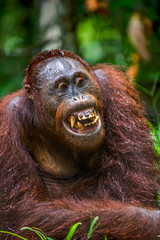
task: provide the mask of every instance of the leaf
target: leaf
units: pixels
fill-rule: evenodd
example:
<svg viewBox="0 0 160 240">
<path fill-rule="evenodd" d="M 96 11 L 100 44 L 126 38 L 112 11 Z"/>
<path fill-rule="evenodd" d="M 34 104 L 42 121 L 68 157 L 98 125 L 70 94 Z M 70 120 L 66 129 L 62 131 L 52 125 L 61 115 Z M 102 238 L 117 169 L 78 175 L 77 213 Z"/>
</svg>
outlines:
<svg viewBox="0 0 160 240">
<path fill-rule="evenodd" d="M 17 237 L 24 240 L 28 240 L 26 238 L 22 237 L 21 236 L 11 232 L 5 231 L 0 231 L 0 233 L 6 233 Z"/>
<path fill-rule="evenodd" d="M 105 234 L 105 240 L 107 240 L 107 236 Z"/>
<path fill-rule="evenodd" d="M 71 227 L 69 232 L 66 238 L 66 240 L 70 240 L 74 234 L 78 226 L 82 224 L 83 223 L 79 222 L 77 223 L 76 223 Z"/>
<path fill-rule="evenodd" d="M 44 233 L 45 232 L 40 229 L 35 227 L 33 227 L 33 229 L 40 233 L 46 240 L 54 240 L 52 238 L 48 237 L 46 237 L 48 236 Z"/>
<path fill-rule="evenodd" d="M 93 219 L 92 223 L 91 222 L 90 228 L 87 237 L 90 238 L 93 231 L 96 229 L 96 228 L 99 225 L 95 226 L 95 229 L 94 226 L 97 221 L 100 218 L 97 216 Z M 94 228 L 94 229 L 93 229 Z"/>
<path fill-rule="evenodd" d="M 42 232 L 40 229 L 36 228 L 35 229 L 28 227 L 24 227 L 19 230 L 29 230 L 36 233 L 40 238 L 40 239 L 44 240 L 48 240 L 46 235 L 45 237 L 45 234 L 43 233 Z M 37 231 L 37 229 L 38 229 L 38 230 Z"/>
</svg>

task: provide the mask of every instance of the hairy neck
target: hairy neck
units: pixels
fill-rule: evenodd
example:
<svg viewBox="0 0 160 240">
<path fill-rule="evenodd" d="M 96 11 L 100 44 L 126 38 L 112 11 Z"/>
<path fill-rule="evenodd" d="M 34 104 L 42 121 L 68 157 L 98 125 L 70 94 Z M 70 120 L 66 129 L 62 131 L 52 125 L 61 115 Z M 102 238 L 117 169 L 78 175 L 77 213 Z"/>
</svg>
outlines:
<svg viewBox="0 0 160 240">
<path fill-rule="evenodd" d="M 56 143 L 54 140 L 54 144 L 45 143 L 41 141 L 42 142 L 37 142 L 33 144 L 31 144 L 33 157 L 38 164 L 41 169 L 42 169 L 51 176 L 58 179 L 71 178 L 69 179 L 74 178 L 77 176 L 81 176 L 87 173 L 92 171 L 96 167 L 97 169 L 97 152 L 87 153 L 76 153 L 76 152 L 69 149 L 65 146 L 61 144 L 57 141 Z"/>
</svg>

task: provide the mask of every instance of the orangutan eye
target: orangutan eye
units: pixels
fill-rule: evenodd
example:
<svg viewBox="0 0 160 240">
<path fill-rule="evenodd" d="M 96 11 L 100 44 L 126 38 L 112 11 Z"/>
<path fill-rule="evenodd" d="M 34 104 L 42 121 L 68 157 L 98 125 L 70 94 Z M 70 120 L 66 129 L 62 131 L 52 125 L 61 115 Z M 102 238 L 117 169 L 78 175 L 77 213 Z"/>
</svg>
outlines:
<svg viewBox="0 0 160 240">
<path fill-rule="evenodd" d="M 65 91 L 68 87 L 68 84 L 66 83 L 60 83 L 58 86 L 61 91 Z"/>
<path fill-rule="evenodd" d="M 84 86 L 85 81 L 84 78 L 78 78 L 76 84 L 79 88 L 80 87 Z"/>
</svg>

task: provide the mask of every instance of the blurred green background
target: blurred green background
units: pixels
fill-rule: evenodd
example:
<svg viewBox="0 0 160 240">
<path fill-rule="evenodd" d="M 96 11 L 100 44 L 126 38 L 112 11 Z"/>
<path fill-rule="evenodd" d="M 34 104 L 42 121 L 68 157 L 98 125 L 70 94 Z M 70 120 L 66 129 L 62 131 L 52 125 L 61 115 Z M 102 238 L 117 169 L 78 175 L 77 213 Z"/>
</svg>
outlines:
<svg viewBox="0 0 160 240">
<path fill-rule="evenodd" d="M 107 62 L 113 64 L 120 65 L 133 79 L 142 93 L 146 108 L 149 114 L 149 118 L 158 126 L 160 113 L 160 21 L 160 0 L 64 0 L 0 0 L 0 97 L 12 92 L 21 87 L 24 76 L 24 71 L 32 57 L 42 50 L 56 48 L 60 48 L 72 51 L 80 56 L 92 65 L 98 62 Z"/>
</svg>

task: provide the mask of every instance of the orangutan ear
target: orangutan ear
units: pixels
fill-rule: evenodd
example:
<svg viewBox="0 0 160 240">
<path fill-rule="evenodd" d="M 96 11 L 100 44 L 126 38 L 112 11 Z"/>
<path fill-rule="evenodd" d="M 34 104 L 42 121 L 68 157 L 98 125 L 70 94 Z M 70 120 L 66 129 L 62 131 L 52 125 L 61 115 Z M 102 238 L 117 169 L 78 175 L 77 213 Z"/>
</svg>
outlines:
<svg viewBox="0 0 160 240">
<path fill-rule="evenodd" d="M 26 76 L 23 83 L 23 86 L 29 98 L 32 99 L 31 92 L 31 86 L 32 85 L 28 84 L 28 80 Z"/>
</svg>

